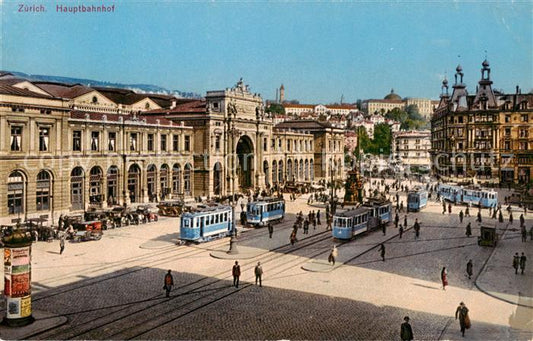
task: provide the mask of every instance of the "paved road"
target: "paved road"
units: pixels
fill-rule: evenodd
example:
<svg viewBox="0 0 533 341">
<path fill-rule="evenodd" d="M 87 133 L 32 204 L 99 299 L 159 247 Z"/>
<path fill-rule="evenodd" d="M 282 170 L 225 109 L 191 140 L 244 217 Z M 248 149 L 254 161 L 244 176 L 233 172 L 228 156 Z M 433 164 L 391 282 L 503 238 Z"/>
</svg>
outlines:
<svg viewBox="0 0 533 341">
<path fill-rule="evenodd" d="M 408 213 L 409 226 L 417 216 L 422 224 L 421 239 L 415 241 L 413 232 L 408 230 L 400 240 L 391 224 L 384 237 L 380 230 L 339 247 L 339 261 L 346 263 L 328 272 L 311 272 L 302 270 L 302 265 L 310 261 L 323 261 L 335 241 L 328 239 L 291 252 L 288 246 L 273 253 L 266 252 L 287 243 L 293 216 L 296 212 L 309 210 L 305 196 L 287 205 L 289 213 L 285 222 L 275 227 L 274 238 L 270 239 L 264 229 L 246 231 L 241 238 L 241 244 L 265 250 L 257 259 L 240 260 L 243 265 L 242 286 L 238 289 L 231 287 L 230 269 L 233 259 L 215 259 L 209 255 L 211 251 L 228 247 L 227 239 L 204 244 L 177 247 L 177 219 L 166 218 L 154 223 L 108 231 L 101 241 L 67 245 L 65 253 L 60 256 L 58 242 L 34 244 L 33 259 L 34 308 L 68 316 L 68 324 L 36 336 L 41 339 L 124 339 L 128 338 L 153 339 L 337 339 L 382 340 L 397 339 L 403 316 L 410 315 L 416 339 L 461 339 L 453 314 L 458 303 L 463 300 L 470 309 L 474 327 L 468 331 L 466 339 L 491 340 L 531 339 L 531 309 L 520 307 L 479 291 L 474 284 L 476 278 L 492 292 L 513 296 L 526 279 L 531 279 L 531 270 L 523 278 L 513 277 L 510 283 L 502 287 L 501 280 L 491 268 L 480 273 L 483 265 L 490 259 L 489 265 L 504 262 L 509 248 L 521 247 L 533 260 L 532 241 L 519 246 L 511 238 L 491 257 L 494 249 L 477 247 L 476 238 L 480 231 L 473 222 L 474 235 L 468 239 L 464 234 L 465 222 L 460 226 L 456 213 L 441 215 L 441 205 L 433 203 L 421 213 Z M 176 286 L 170 299 L 163 298 L 162 281 L 167 268 L 174 270 Z M 262 289 L 254 285 L 253 267 L 258 259 L 263 261 L 264 276 Z M 381 261 L 377 247 L 357 257 L 361 250 L 371 249 L 386 239 L 386 262 Z M 440 282 L 440 270 L 444 265 L 448 268 L 449 287 L 443 291 Z M 464 275 L 467 259 L 473 259 L 475 277 L 471 281 Z M 325 230 L 323 225 L 316 231 L 310 230 L 310 241 L 321 237 L 312 235 Z M 298 244 L 305 245 L 306 241 L 301 238 Z"/>
</svg>

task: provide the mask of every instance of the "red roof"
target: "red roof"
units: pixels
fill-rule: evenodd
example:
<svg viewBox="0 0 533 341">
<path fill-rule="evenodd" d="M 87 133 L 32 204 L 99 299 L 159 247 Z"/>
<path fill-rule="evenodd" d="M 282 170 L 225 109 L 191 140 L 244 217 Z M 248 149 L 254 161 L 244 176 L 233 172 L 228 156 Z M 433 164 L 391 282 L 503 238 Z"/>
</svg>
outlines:
<svg viewBox="0 0 533 341">
<path fill-rule="evenodd" d="M 187 102 L 179 104 L 175 107 L 171 109 L 159 109 L 145 112 L 145 114 L 169 114 L 192 113 L 206 113 L 206 100 L 188 100 Z"/>
<path fill-rule="evenodd" d="M 103 117 L 106 116 L 106 120 L 112 122 L 119 122 L 121 117 L 124 120 L 133 120 L 135 116 L 133 114 L 126 114 L 128 115 L 120 114 L 116 114 L 95 112 L 73 111 L 71 113 L 71 118 L 78 119 L 86 119 L 88 114 L 88 120 L 103 121 Z M 163 125 L 168 126 L 172 125 L 172 121 L 171 121 L 163 116 L 149 115 L 145 115 L 141 114 L 137 115 L 136 116 L 139 120 L 146 120 L 146 124 L 158 124 L 157 120 L 159 120 L 159 125 Z"/>
</svg>

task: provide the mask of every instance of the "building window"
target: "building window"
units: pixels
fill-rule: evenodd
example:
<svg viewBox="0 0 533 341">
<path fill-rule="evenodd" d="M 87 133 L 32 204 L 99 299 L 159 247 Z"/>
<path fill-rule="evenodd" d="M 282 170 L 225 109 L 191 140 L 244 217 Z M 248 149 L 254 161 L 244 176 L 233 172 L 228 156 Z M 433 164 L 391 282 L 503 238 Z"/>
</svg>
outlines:
<svg viewBox="0 0 533 341">
<path fill-rule="evenodd" d="M 22 140 L 21 142 L 22 134 L 22 127 L 11 127 L 11 139 L 10 143 L 11 147 L 11 151 L 21 151 L 22 147 Z"/>
<path fill-rule="evenodd" d="M 291 149 L 291 140 L 287 140 L 287 151 L 290 151 Z"/>
<path fill-rule="evenodd" d="M 505 136 L 510 136 L 511 134 L 511 128 L 505 128 Z"/>
<path fill-rule="evenodd" d="M 111 151 L 115 151 L 116 149 L 116 132 L 109 132 L 108 137 L 109 141 L 108 142 L 108 150 Z"/>
<path fill-rule="evenodd" d="M 39 151 L 48 151 L 49 149 L 49 128 L 39 128 Z"/>
<path fill-rule="evenodd" d="M 281 151 L 282 149 L 282 140 L 280 139 L 278 139 L 278 150 Z"/>
<path fill-rule="evenodd" d="M 268 140 L 269 139 L 265 138 L 263 140 L 263 149 L 266 153 L 267 150 Z"/>
<path fill-rule="evenodd" d="M 519 142 L 519 149 L 522 150 L 526 150 L 528 149 L 527 142 Z"/>
<path fill-rule="evenodd" d="M 161 151 L 167 151 L 167 136 L 166 134 L 162 134 L 160 137 L 160 147 Z"/>
<path fill-rule="evenodd" d="M 519 137 L 522 138 L 527 138 L 528 136 L 528 129 L 526 128 L 522 128 L 524 129 L 520 129 L 519 133 Z"/>
<path fill-rule="evenodd" d="M 458 123 L 463 123 L 463 116 L 459 116 L 458 119 Z"/>
<path fill-rule="evenodd" d="M 130 151 L 136 151 L 137 149 L 137 142 L 138 134 L 136 133 L 130 133 Z"/>
<path fill-rule="evenodd" d="M 179 135 L 173 135 L 173 151 L 179 151 Z"/>
<path fill-rule="evenodd" d="M 507 123 L 511 122 L 511 115 L 505 115 L 505 122 Z"/>
<path fill-rule="evenodd" d="M 510 141 L 504 141 L 504 148 L 505 150 L 509 150 L 511 149 L 511 145 Z"/>
<path fill-rule="evenodd" d="M 91 150 L 94 151 L 98 151 L 99 149 L 99 132 L 91 132 Z"/>
<path fill-rule="evenodd" d="M 185 137 L 184 146 L 185 151 L 189 152 L 191 148 L 190 143 L 190 136 L 186 135 Z"/>
<path fill-rule="evenodd" d="M 274 151 L 275 147 L 275 139 L 271 139 L 271 150 Z"/>
<path fill-rule="evenodd" d="M 50 175 L 47 171 L 41 170 L 37 176 L 37 181 L 36 186 L 37 184 L 36 195 L 36 207 L 37 211 L 46 211 L 50 209 Z"/>
<path fill-rule="evenodd" d="M 215 149 L 216 151 L 220 151 L 221 143 L 221 137 L 220 135 L 216 135 L 215 138 Z"/>
<path fill-rule="evenodd" d="M 524 122 L 528 122 L 528 114 L 525 114 L 521 115 L 521 121 Z"/>
<path fill-rule="evenodd" d="M 19 171 L 14 171 L 9 175 L 8 182 L 7 202 L 8 206 L 8 210 L 9 214 L 23 213 L 24 184 L 24 176 Z"/>
<path fill-rule="evenodd" d="M 154 134 L 148 134 L 147 139 L 147 150 L 150 151 L 154 151 Z"/>
<path fill-rule="evenodd" d="M 82 132 L 80 131 L 73 131 L 73 151 L 81 151 L 81 142 Z"/>
</svg>

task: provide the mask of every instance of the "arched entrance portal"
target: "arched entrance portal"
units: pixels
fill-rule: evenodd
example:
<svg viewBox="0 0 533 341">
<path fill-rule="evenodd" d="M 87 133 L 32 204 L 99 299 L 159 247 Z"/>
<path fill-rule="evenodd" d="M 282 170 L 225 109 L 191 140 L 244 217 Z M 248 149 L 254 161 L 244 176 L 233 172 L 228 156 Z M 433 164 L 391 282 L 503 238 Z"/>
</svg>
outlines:
<svg viewBox="0 0 533 341">
<path fill-rule="evenodd" d="M 254 151 L 253 144 L 251 140 L 248 136 L 242 136 L 239 140 L 237 144 L 236 152 L 238 159 L 237 172 L 237 176 L 239 180 L 239 185 L 241 189 L 253 187 L 252 177 L 254 170 Z"/>
</svg>

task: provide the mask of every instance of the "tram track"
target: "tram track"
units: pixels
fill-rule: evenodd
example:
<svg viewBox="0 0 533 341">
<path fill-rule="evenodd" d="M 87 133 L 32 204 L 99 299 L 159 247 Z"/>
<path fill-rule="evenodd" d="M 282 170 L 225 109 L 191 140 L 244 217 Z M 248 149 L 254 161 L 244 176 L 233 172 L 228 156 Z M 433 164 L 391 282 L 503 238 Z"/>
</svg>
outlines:
<svg viewBox="0 0 533 341">
<path fill-rule="evenodd" d="M 159 294 L 142 300 L 114 306 L 121 308 L 104 314 L 98 314 L 94 317 L 84 316 L 92 313 L 96 313 L 101 310 L 106 310 L 108 307 L 83 311 L 78 311 L 75 320 L 81 323 L 72 326 L 72 321 L 64 328 L 51 334 L 47 333 L 43 334 L 44 338 L 51 339 L 65 338 L 72 339 L 81 337 L 85 339 L 101 338 L 100 334 L 103 329 L 107 332 L 105 338 L 116 338 L 119 334 L 124 333 L 124 325 L 129 330 L 143 326 L 148 322 L 138 324 L 139 315 L 148 316 L 151 320 L 158 316 L 172 315 L 177 306 L 168 304 L 184 297 L 191 298 L 186 302 L 179 305 L 178 309 L 186 309 L 191 312 L 196 310 L 194 304 L 212 296 L 214 291 L 220 296 L 220 291 L 231 287 L 232 292 L 236 290 L 231 286 L 215 286 L 219 284 L 231 280 L 231 276 L 227 276 L 227 270 L 186 284 L 181 286 L 177 294 L 172 295 L 169 299 L 161 298 Z M 275 252 L 258 256 L 254 260 L 242 264 L 241 268 L 243 272 L 253 269 L 257 260 L 265 264 L 307 247 L 330 239 L 328 230 L 303 239 L 294 246 L 285 244 L 270 251 Z M 108 333 L 116 328 L 120 329 L 109 335 Z M 98 335 L 90 335 L 95 331 Z M 191 289 L 183 291 L 185 287 Z M 215 298 L 216 302 L 222 298 Z M 154 313 L 148 312 L 155 309 Z M 89 327 L 87 321 L 91 321 Z M 144 305 L 139 308 L 138 304 Z M 207 292 L 204 296 L 200 294 Z M 134 310 L 130 308 L 137 306 Z M 193 306 L 190 310 L 186 308 Z M 127 320 L 132 320 L 129 324 Z"/>
<path fill-rule="evenodd" d="M 125 270 L 114 272 L 110 275 L 96 280 L 88 280 L 81 285 L 74 286 L 64 290 L 57 291 L 47 294 L 38 293 L 31 301 L 36 302 L 56 296 L 98 284 L 132 274 L 146 269 L 144 265 L 156 266 L 165 263 L 170 260 L 177 260 L 203 253 L 210 249 L 197 249 L 189 250 L 173 244 L 172 246 L 158 251 L 160 252 L 150 254 L 148 260 L 146 255 L 141 255 L 129 258 L 125 261 L 120 261 L 105 267 L 93 267 L 92 271 L 87 272 L 85 269 L 81 274 L 86 275 L 111 269 L 119 265 L 122 266 L 129 263 L 135 264 L 135 269 L 129 271 Z M 182 250 L 184 251 L 161 258 L 159 256 L 173 252 Z M 217 247 L 226 244 L 227 242 L 224 240 L 212 246 Z M 40 280 L 39 285 L 46 285 L 55 282 L 41 281 Z M 80 274 L 74 274 L 69 277 L 77 276 Z M 65 278 L 65 276 L 57 279 L 59 280 Z M 139 260 L 143 260 L 143 262 L 139 264 Z"/>
</svg>

